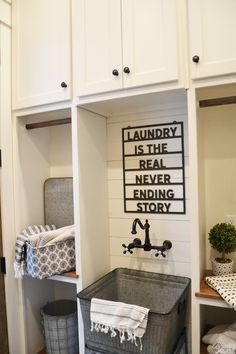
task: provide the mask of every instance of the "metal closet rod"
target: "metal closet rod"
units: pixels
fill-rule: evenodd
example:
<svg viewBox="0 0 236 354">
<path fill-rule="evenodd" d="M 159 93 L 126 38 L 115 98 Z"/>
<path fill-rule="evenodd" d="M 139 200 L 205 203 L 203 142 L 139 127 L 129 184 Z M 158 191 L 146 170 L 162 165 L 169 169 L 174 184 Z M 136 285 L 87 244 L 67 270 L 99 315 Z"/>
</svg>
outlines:
<svg viewBox="0 0 236 354">
<path fill-rule="evenodd" d="M 236 102 L 236 96 L 228 96 L 230 97 L 225 97 L 215 98 L 211 99 L 199 100 L 199 107 L 202 108 L 214 106 L 221 105 L 235 104 Z"/>
<path fill-rule="evenodd" d="M 63 119 L 59 119 L 46 121 L 34 123 L 30 123 L 25 125 L 25 128 L 28 129 L 35 129 L 40 128 L 53 126 L 66 124 L 70 124 L 71 122 L 71 118 L 61 118 Z"/>
</svg>

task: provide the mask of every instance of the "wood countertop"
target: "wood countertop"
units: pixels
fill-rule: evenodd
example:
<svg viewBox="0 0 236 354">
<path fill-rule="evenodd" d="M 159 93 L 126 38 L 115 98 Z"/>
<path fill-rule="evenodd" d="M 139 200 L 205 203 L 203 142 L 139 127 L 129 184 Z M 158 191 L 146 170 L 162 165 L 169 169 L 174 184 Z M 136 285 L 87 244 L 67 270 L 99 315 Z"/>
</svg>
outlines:
<svg viewBox="0 0 236 354">
<path fill-rule="evenodd" d="M 204 280 L 205 276 L 209 276 L 212 275 L 212 271 L 210 270 L 206 270 L 204 273 L 203 279 L 201 280 L 200 285 L 200 289 L 197 293 L 196 291 L 195 294 L 197 297 L 201 297 L 213 299 L 223 301 L 222 297 L 214 290 L 206 284 Z"/>
</svg>

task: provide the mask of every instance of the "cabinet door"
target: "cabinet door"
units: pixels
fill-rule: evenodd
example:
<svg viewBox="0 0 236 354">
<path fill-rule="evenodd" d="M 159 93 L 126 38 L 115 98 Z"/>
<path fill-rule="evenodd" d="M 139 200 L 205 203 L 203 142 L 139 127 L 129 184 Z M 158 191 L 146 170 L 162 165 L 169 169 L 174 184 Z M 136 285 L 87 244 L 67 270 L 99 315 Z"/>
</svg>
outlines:
<svg viewBox="0 0 236 354">
<path fill-rule="evenodd" d="M 224 1 L 220 0 L 189 0 L 189 17 L 191 66 L 192 78 L 201 78 L 227 74 L 236 73 L 236 43 L 235 39 L 236 29 L 236 0 L 228 0 Z"/>
<path fill-rule="evenodd" d="M 13 0 L 13 104 L 14 108 L 21 108 L 61 101 L 69 99 L 71 95 L 71 71 L 71 57 L 70 0 Z M 63 81 L 66 85 L 63 88 Z"/>
<path fill-rule="evenodd" d="M 123 46 L 123 67 L 128 67 L 131 73 L 124 73 L 124 87 L 128 87 L 160 83 L 177 80 L 178 76 L 177 35 L 177 27 L 176 0 L 122 0 L 122 10 Z"/>
<path fill-rule="evenodd" d="M 121 43 L 121 15 L 120 0 L 79 0 L 79 50 L 78 54 L 79 66 L 79 95 L 84 95 L 108 91 L 122 88 L 122 66 Z"/>
<path fill-rule="evenodd" d="M 8 24 L 6 25 L 11 26 L 11 8 L 10 3 L 2 0 L 0 0 L 0 22 L 3 23 Z"/>
<path fill-rule="evenodd" d="M 9 125 L 11 117 L 11 110 L 10 99 L 11 95 L 10 90 L 10 85 L 9 81 L 10 77 L 10 40 L 11 36 L 10 29 L 0 23 L 0 51 L 1 55 L 0 76 L 0 148 L 1 146 L 0 155 L 3 150 L 4 154 L 8 151 L 5 145 L 4 147 L 4 138 L 2 138 L 4 133 L 8 132 L 7 127 Z M 0 351 L 3 353 L 9 353 L 8 342 L 7 319 L 6 309 L 5 286 L 5 278 L 4 273 L 0 272 Z M 2 241 L 3 241 L 3 237 L 1 223 L 2 216 L 1 211 L 2 200 L 5 200 L 6 194 L 6 190 L 2 190 L 2 187 L 5 186 L 4 182 L 5 174 L 7 170 L 7 161 L 4 167 L 4 174 L 1 170 L 1 193 L 2 193 L 0 205 L 0 257 L 6 256 Z M 6 160 L 10 160 L 9 154 Z M 9 135 L 7 140 L 11 140 Z M 8 125 L 5 121 L 9 121 Z M 4 225 L 6 220 L 4 218 Z"/>
</svg>

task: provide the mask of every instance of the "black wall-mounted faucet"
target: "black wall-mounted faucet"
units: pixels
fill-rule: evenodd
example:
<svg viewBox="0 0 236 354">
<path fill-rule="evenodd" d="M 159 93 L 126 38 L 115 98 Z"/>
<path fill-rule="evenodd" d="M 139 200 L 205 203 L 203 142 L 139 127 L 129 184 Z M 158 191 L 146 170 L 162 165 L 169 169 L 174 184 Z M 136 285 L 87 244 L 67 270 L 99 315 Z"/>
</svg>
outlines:
<svg viewBox="0 0 236 354">
<path fill-rule="evenodd" d="M 122 253 L 126 254 L 126 252 L 133 253 L 132 249 L 135 248 L 141 248 L 145 250 L 143 251 L 150 251 L 153 249 L 157 250 L 157 253 L 154 255 L 157 256 L 162 255 L 163 257 L 167 257 L 166 256 L 165 252 L 172 247 L 172 245 L 171 241 L 167 240 L 164 241 L 162 246 L 153 246 L 150 241 L 149 234 L 149 230 L 150 226 L 147 219 L 143 225 L 139 218 L 137 218 L 133 221 L 131 233 L 136 234 L 137 232 L 136 227 L 137 229 L 137 224 L 139 225 L 141 229 L 145 230 L 145 240 L 143 245 L 141 241 L 139 238 L 135 238 L 132 243 L 131 243 L 127 246 L 124 244 L 121 245 L 126 249 Z"/>
<path fill-rule="evenodd" d="M 137 234 L 137 232 L 136 227 L 137 229 L 137 224 L 139 225 L 141 229 L 145 230 L 145 239 L 144 243 L 143 248 L 145 251 L 150 251 L 151 249 L 151 245 L 149 235 L 149 230 L 150 226 L 147 219 L 146 220 L 144 226 L 141 222 L 140 219 L 137 218 L 133 221 L 131 233 L 133 234 Z"/>
</svg>

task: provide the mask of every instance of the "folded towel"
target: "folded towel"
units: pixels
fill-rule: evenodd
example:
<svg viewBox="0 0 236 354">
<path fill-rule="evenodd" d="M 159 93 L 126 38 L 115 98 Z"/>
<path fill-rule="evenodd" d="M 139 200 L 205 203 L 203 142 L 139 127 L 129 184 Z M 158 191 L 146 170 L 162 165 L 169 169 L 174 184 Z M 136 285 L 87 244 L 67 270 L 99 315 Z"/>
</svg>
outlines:
<svg viewBox="0 0 236 354">
<path fill-rule="evenodd" d="M 39 234 L 43 232 L 56 229 L 55 225 L 32 225 L 23 230 L 17 237 L 15 247 L 15 259 L 14 263 L 15 277 L 18 278 L 22 278 L 22 277 L 25 273 L 25 269 L 26 265 L 25 260 L 26 256 L 26 252 L 25 248 L 26 246 L 26 242 L 28 242 L 30 238 L 34 238 L 35 234 Z"/>
<path fill-rule="evenodd" d="M 35 235 L 36 236 L 34 240 L 30 238 L 28 242 L 29 242 L 32 247 L 39 247 L 48 246 L 56 243 L 59 242 L 65 241 L 69 239 L 74 239 L 75 235 L 75 230 L 74 225 L 70 225 L 68 226 L 62 227 L 57 229 L 48 231 Z"/>
<path fill-rule="evenodd" d="M 213 354 L 236 354 L 236 322 L 230 325 L 219 325 L 214 327 L 208 331 L 208 332 L 202 339 L 205 344 L 209 344 L 207 348 L 208 353 Z"/>
<path fill-rule="evenodd" d="M 223 325 L 219 325 L 215 326 L 208 331 L 202 338 L 203 343 L 212 345 L 216 343 L 219 336 L 221 334 L 229 327 L 229 324 L 221 324 Z"/>
<path fill-rule="evenodd" d="M 142 351 L 142 343 L 141 339 L 145 332 L 147 324 L 148 316 L 149 309 L 143 307 L 125 303 L 121 302 L 116 302 L 94 298 L 93 298 L 91 302 L 90 316 L 91 322 L 91 331 L 96 330 L 97 332 L 102 331 L 100 332 L 106 333 L 111 332 L 111 337 L 115 337 L 117 335 L 116 330 L 119 332 L 121 344 L 125 340 L 133 342 L 137 345 L 136 338 L 138 337 L 140 341 L 140 348 Z"/>
<path fill-rule="evenodd" d="M 209 354 L 236 354 L 236 350 L 234 345 L 234 347 L 226 347 L 221 345 L 221 344 L 218 343 L 214 345 L 209 345 L 207 348 L 207 350 Z"/>
<path fill-rule="evenodd" d="M 205 278 L 205 282 L 212 288 L 217 291 L 226 302 L 232 307 L 236 310 L 236 273 L 232 273 L 230 274 L 218 276 L 209 276 Z"/>
<path fill-rule="evenodd" d="M 16 241 L 15 262 L 14 261 L 15 277 L 20 279 L 25 274 L 26 262 L 26 250 L 25 252 L 26 243 L 28 243 L 33 247 L 37 248 L 47 246 L 70 239 L 74 239 L 75 232 L 74 231 L 74 225 L 71 225 L 57 229 L 56 229 L 55 225 L 33 225 L 22 231 L 18 236 Z"/>
</svg>

